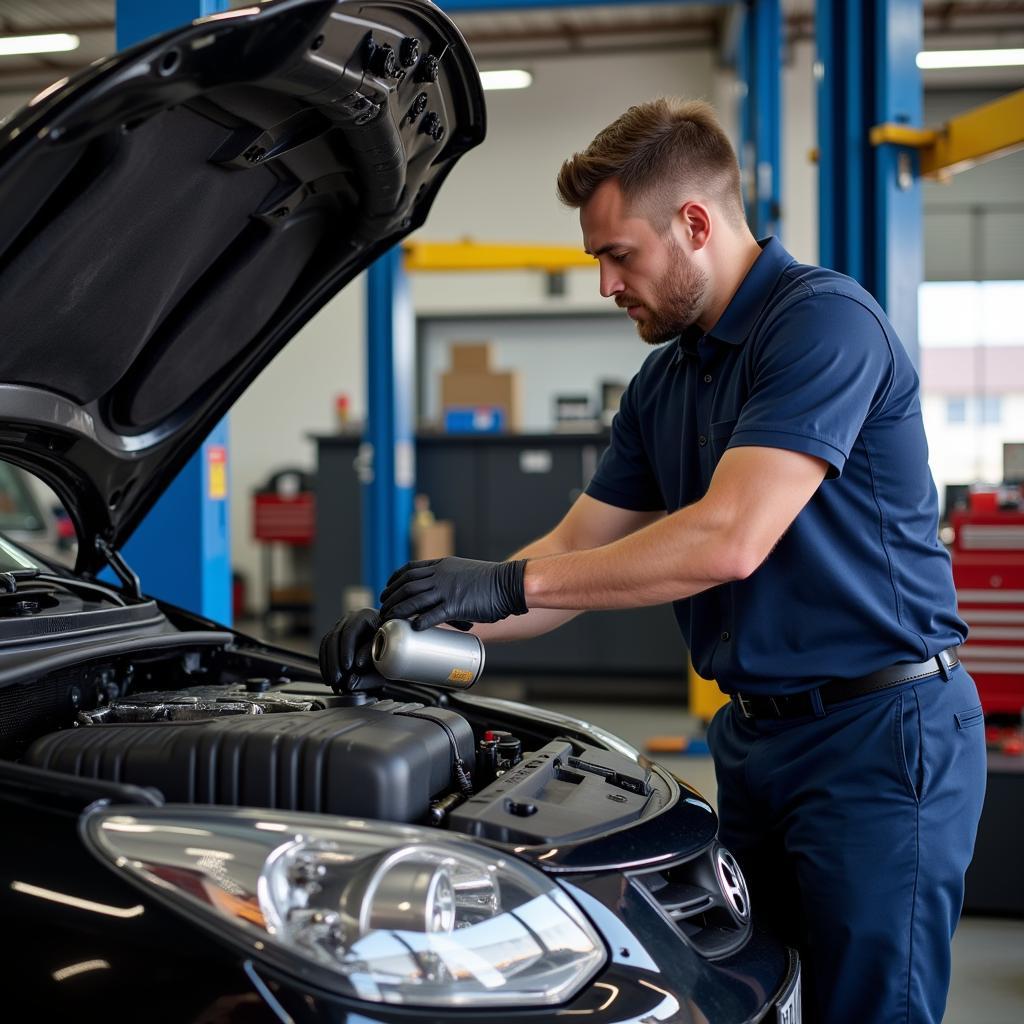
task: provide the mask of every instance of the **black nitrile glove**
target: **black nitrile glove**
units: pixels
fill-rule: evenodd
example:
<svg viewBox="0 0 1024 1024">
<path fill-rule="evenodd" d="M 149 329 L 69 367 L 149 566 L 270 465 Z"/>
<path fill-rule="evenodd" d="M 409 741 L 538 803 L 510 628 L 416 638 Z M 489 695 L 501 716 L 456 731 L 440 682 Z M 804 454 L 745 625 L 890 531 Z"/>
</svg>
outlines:
<svg viewBox="0 0 1024 1024">
<path fill-rule="evenodd" d="M 447 622 L 462 628 L 468 628 L 468 623 L 498 621 L 512 615 L 525 614 L 528 610 L 525 597 L 524 578 L 526 560 L 492 562 L 453 557 L 410 562 L 393 574 L 381 596 L 381 619 L 409 619 L 414 629 L 421 630 Z"/>
<path fill-rule="evenodd" d="M 344 615 L 324 636 L 319 647 L 319 663 L 323 680 L 339 693 L 363 691 L 377 689 L 385 685 L 385 680 L 375 670 L 371 655 L 372 641 L 381 623 L 380 615 L 375 609 L 366 608 Z"/>
</svg>

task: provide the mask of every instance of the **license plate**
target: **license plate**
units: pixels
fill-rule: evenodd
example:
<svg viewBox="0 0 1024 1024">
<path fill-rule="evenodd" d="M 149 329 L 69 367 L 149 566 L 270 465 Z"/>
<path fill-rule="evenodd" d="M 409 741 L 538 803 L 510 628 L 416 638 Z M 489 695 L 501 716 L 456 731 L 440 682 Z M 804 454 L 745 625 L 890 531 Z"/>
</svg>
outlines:
<svg viewBox="0 0 1024 1024">
<path fill-rule="evenodd" d="M 801 1024 L 802 1020 L 801 987 L 801 979 L 800 966 L 798 963 L 795 975 L 783 995 L 776 1004 L 776 1024 Z"/>
</svg>

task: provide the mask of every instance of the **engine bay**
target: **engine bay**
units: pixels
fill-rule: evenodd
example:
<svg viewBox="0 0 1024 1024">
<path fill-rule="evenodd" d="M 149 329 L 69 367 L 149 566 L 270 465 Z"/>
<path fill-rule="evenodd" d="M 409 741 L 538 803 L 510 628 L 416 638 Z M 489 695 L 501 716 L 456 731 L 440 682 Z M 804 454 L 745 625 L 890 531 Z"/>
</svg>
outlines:
<svg viewBox="0 0 1024 1024">
<path fill-rule="evenodd" d="M 36 768 L 149 789 L 163 802 L 268 808 L 435 826 L 507 843 L 533 844 L 576 840 L 621 827 L 663 807 L 669 795 L 664 782 L 636 760 L 529 721 L 509 721 L 462 706 L 470 701 L 414 684 L 391 684 L 379 694 L 335 694 L 302 659 L 271 648 L 235 644 L 188 647 L 187 634 L 177 633 L 185 643 L 172 650 L 142 649 L 115 659 L 98 659 L 86 666 L 0 689 L 0 755 Z"/>
</svg>

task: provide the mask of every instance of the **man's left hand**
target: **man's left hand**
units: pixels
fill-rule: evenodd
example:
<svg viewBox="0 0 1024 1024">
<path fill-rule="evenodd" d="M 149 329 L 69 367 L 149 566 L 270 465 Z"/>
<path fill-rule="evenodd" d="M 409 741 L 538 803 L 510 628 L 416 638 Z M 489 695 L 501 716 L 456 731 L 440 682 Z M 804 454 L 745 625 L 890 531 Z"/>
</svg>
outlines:
<svg viewBox="0 0 1024 1024">
<path fill-rule="evenodd" d="M 525 597 L 524 578 L 526 560 L 491 562 L 452 557 L 433 560 L 410 562 L 393 574 L 380 596 L 382 620 L 396 618 L 410 620 L 414 629 L 421 630 L 447 622 L 468 628 L 466 623 L 499 621 L 510 615 L 525 614 L 528 610 Z"/>
</svg>

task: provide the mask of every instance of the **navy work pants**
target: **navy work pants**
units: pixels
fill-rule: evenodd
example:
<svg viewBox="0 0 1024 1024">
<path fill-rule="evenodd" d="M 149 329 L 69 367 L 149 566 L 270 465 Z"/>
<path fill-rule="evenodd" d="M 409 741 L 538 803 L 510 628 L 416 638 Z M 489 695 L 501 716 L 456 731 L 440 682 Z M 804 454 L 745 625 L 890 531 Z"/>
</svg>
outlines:
<svg viewBox="0 0 1024 1024">
<path fill-rule="evenodd" d="M 971 858 L 984 795 L 986 772 L 983 720 L 975 683 L 961 666 L 946 681 L 939 675 L 832 706 L 823 716 L 780 721 L 748 721 L 729 703 L 717 713 L 707 735 L 717 771 L 721 841 L 736 855 L 746 873 L 754 918 L 800 951 L 803 964 L 804 1024 L 937 1024 L 942 1019 L 950 977 L 950 941 L 961 911 L 965 873 Z"/>
</svg>

